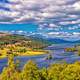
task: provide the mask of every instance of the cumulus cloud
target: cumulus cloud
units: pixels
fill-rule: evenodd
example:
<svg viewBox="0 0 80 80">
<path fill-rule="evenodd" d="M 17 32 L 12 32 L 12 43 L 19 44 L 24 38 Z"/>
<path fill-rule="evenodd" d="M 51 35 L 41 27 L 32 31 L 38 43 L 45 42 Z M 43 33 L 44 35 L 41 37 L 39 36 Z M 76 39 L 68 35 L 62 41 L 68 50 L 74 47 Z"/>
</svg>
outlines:
<svg viewBox="0 0 80 80">
<path fill-rule="evenodd" d="M 38 29 L 41 30 L 43 30 L 47 28 L 47 30 L 52 31 L 52 30 L 55 31 L 63 30 L 64 32 L 64 28 L 65 26 L 69 26 L 71 27 L 67 27 L 68 30 L 72 30 L 79 29 L 80 25 L 80 0 L 42 0 L 44 1 L 38 0 L 7 0 L 8 2 L 6 3 L 5 1 L 1 3 L 0 1 L 0 24 L 3 23 L 1 24 L 8 23 L 6 24 L 11 23 L 9 24 L 14 23 L 27 23 L 29 20 L 38 24 L 39 24 L 39 25 Z M 69 25 L 73 25 L 73 27 L 72 27 Z M 76 24 L 76 28 L 75 26 Z"/>
<path fill-rule="evenodd" d="M 42 0 L 44 1 L 36 0 L 8 0 L 9 3 L 4 3 L 0 3 L 0 6 L 3 7 L 7 8 L 11 11 L 7 11 L 3 10 L 3 13 L 0 9 L 0 15 L 14 18 L 10 21 L 13 22 L 19 22 L 24 21 L 22 22 L 26 21 L 26 23 L 28 19 L 33 19 L 39 21 L 44 21 L 50 18 L 55 18 L 59 17 L 64 18 L 66 16 L 68 16 L 67 13 L 68 12 L 72 9 L 74 12 L 76 7 L 77 9 L 79 6 L 75 6 L 78 4 L 79 5 L 79 3 L 77 3 L 77 0 L 55 0 L 57 1 L 53 0 Z M 4 4 L 4 6 L 2 5 Z"/>
<path fill-rule="evenodd" d="M 67 33 L 69 32 L 50 32 L 46 34 L 48 35 L 47 36 L 51 38 L 56 38 L 54 37 L 59 38 L 72 41 L 80 40 L 80 36 L 79 38 L 80 34 L 79 32 Z"/>
<path fill-rule="evenodd" d="M 76 9 L 74 10 L 80 10 L 80 1 L 79 1 L 77 2 L 72 6 Z"/>
</svg>

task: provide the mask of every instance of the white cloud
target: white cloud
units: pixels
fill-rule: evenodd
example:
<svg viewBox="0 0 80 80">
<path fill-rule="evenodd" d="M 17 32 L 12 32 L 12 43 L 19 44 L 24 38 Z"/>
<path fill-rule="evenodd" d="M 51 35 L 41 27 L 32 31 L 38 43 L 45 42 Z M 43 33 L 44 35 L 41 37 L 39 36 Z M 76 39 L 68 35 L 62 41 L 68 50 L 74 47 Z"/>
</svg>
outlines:
<svg viewBox="0 0 80 80">
<path fill-rule="evenodd" d="M 62 25 L 66 25 L 75 24 L 79 24 L 80 23 L 80 19 L 76 19 L 78 20 L 72 20 L 60 21 L 59 24 Z"/>
<path fill-rule="evenodd" d="M 0 24 L 3 23 L 1 24 L 8 23 L 23 23 L 29 21 L 27 20 L 32 20 L 33 22 L 35 21 L 38 25 L 39 23 L 39 29 L 41 30 L 47 28 L 49 30 L 53 30 L 57 31 L 62 30 L 64 31 L 64 25 L 74 25 L 76 24 L 76 26 L 70 27 L 69 26 L 68 30 L 72 30 L 79 29 L 80 25 L 79 26 L 80 22 L 80 13 L 79 15 L 80 9 L 80 1 L 78 0 L 41 0 L 43 1 L 39 0 L 7 0 L 10 2 L 8 3 L 0 3 Z M 61 34 L 57 36 L 59 36 L 63 34 L 65 34 L 62 36 L 66 35 L 70 36 L 73 34 L 63 33 L 59 33 Z M 53 34 L 51 33 L 53 32 L 49 33 L 49 34 Z M 8 9 L 5 9 L 6 8 Z"/>
<path fill-rule="evenodd" d="M 45 35 L 48 35 L 48 38 L 59 38 L 72 41 L 80 40 L 80 39 L 79 35 L 80 37 L 80 32 L 75 32 L 71 33 L 65 32 L 50 32 Z"/>
<path fill-rule="evenodd" d="M 80 10 L 80 1 L 79 1 L 77 2 L 72 6 L 76 9 L 74 10 Z"/>
<path fill-rule="evenodd" d="M 68 5 L 68 3 L 70 3 L 74 1 L 72 0 L 68 1 L 70 0 L 55 0 L 57 1 L 53 0 L 42 0 L 44 1 L 38 0 L 7 0 L 11 3 L 7 3 L 6 2 L 3 7 L 3 4 L 2 2 L 2 7 L 10 8 L 8 9 L 12 10 L 9 12 L 10 15 L 7 15 L 6 11 L 4 11 L 8 17 L 13 16 L 13 22 L 19 22 L 20 20 L 20 22 L 25 20 L 25 21 L 29 19 L 35 19 L 36 20 L 37 19 L 41 21 L 42 19 L 43 21 L 49 18 L 59 17 L 63 17 L 66 16 L 66 9 L 71 10 L 70 8 L 73 8 L 70 6 L 68 6 L 71 5 L 71 4 Z"/>
</svg>

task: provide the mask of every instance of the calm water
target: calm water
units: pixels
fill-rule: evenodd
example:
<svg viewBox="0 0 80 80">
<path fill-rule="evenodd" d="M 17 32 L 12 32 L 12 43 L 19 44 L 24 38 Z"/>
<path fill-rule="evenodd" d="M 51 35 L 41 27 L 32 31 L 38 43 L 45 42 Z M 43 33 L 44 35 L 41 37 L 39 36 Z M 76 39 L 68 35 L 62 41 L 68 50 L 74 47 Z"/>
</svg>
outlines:
<svg viewBox="0 0 80 80">
<path fill-rule="evenodd" d="M 49 55 L 47 54 L 36 56 L 28 56 L 20 57 L 16 57 L 15 56 L 14 61 L 16 60 L 20 60 L 20 67 L 24 67 L 22 66 L 29 60 L 34 60 L 40 68 L 44 67 L 48 67 L 51 63 L 55 63 L 65 61 L 68 63 L 72 63 L 78 60 L 80 60 L 80 59 L 79 55 L 78 57 L 77 54 L 70 52 L 65 53 L 63 49 L 63 48 L 71 46 L 71 47 L 75 45 L 71 44 L 72 45 L 67 44 L 66 45 L 62 44 L 64 45 L 54 45 L 53 47 L 51 46 L 46 49 L 51 49 L 52 50 L 52 54 L 53 58 L 52 60 L 48 60 L 44 59 Z M 2 71 L 2 70 L 6 65 L 7 67 L 7 58 L 3 59 L 1 59 L 0 62 L 0 71 Z M 61 47 L 62 47 L 62 48 L 61 49 Z M 56 50 L 56 48 L 57 48 L 57 49 Z"/>
</svg>

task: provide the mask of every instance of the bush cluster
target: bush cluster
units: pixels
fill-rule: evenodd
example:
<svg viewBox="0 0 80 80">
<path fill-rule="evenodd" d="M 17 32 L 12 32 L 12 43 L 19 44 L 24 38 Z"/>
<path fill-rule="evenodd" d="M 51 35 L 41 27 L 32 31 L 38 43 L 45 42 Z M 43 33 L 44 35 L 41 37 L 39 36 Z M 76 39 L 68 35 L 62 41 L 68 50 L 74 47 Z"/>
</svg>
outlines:
<svg viewBox="0 0 80 80">
<path fill-rule="evenodd" d="M 44 68 L 46 67 L 40 69 L 34 61 L 30 60 L 25 64 L 22 70 L 19 68 L 19 61 L 16 61 L 14 64 L 14 59 L 12 58 L 15 58 L 11 55 L 9 56 L 8 57 L 8 66 L 4 68 L 1 74 L 0 75 L 0 80 L 80 80 L 80 62 L 76 62 L 72 64 L 68 64 L 66 63 L 60 64 L 58 63 L 50 65 L 48 68 Z"/>
</svg>

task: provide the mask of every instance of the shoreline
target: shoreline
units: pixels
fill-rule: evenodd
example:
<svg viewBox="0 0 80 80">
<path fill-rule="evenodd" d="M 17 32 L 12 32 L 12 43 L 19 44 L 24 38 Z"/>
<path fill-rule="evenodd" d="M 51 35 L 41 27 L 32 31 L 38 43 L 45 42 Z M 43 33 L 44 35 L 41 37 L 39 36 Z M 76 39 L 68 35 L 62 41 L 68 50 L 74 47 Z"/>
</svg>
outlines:
<svg viewBox="0 0 80 80">
<path fill-rule="evenodd" d="M 28 51 L 24 53 L 20 54 L 22 53 L 18 53 L 17 56 L 14 57 L 21 56 L 36 56 L 40 55 L 49 54 L 49 50 L 45 50 L 43 51 Z M 0 55 L 0 59 L 3 59 L 7 57 L 6 55 L 2 55 L 1 57 Z M 14 53 L 14 55 L 15 55 L 15 54 Z"/>
</svg>

